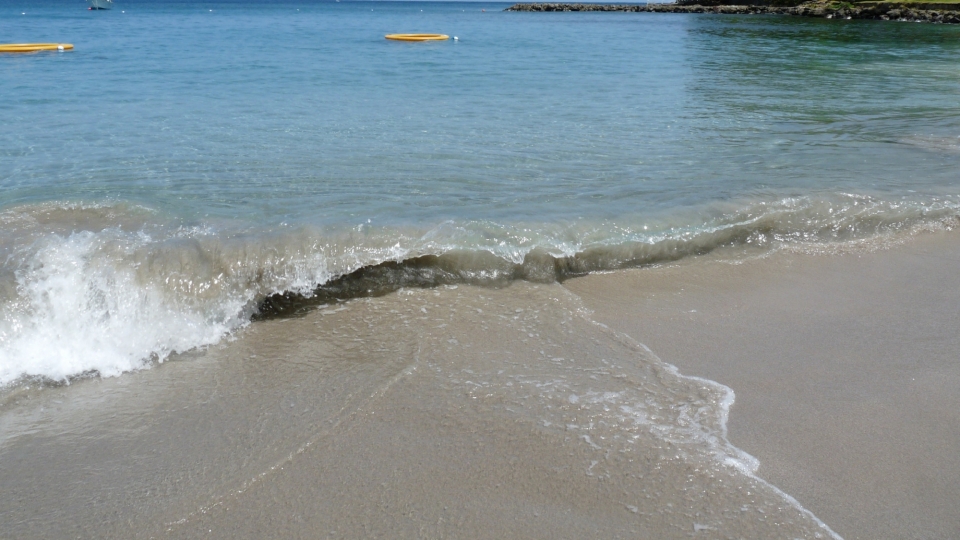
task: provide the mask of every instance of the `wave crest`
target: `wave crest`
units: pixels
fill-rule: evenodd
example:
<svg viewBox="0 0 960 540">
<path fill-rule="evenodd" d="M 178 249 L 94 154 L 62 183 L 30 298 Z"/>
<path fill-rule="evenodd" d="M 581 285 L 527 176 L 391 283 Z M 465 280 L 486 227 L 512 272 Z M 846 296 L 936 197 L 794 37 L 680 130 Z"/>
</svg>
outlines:
<svg viewBox="0 0 960 540">
<path fill-rule="evenodd" d="M 593 272 L 674 261 L 727 247 L 769 250 L 784 246 L 827 246 L 845 242 L 877 240 L 923 227 L 955 228 L 960 213 L 956 204 L 947 199 L 885 201 L 860 195 L 842 194 L 819 198 L 801 197 L 678 211 L 658 219 L 588 222 L 578 220 L 569 225 L 447 221 L 429 230 L 412 227 L 376 228 L 366 225 L 336 230 L 306 226 L 258 230 L 164 222 L 153 212 L 133 206 L 89 207 L 48 205 L 3 211 L 0 220 L 11 233 L 0 245 L 0 307 L 0 386 L 26 377 L 62 381 L 85 374 L 114 375 L 164 361 L 170 354 L 212 344 L 257 318 L 294 315 L 315 304 L 354 297 L 383 294 L 404 287 L 465 283 L 501 287 L 516 279 L 547 282 Z"/>
</svg>

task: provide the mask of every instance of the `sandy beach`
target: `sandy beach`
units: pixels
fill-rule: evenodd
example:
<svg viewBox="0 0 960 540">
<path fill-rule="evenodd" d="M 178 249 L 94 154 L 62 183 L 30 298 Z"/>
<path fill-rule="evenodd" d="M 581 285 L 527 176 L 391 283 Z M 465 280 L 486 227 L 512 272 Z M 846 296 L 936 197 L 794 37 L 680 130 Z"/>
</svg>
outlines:
<svg viewBox="0 0 960 540">
<path fill-rule="evenodd" d="M 351 538 L 389 537 L 538 538 L 682 538 L 694 533 L 703 538 L 830 537 L 829 530 L 775 488 L 745 472 L 744 456 L 722 439 L 726 390 L 711 383 L 680 377 L 635 342 L 590 321 L 578 299 L 560 286 L 517 282 L 504 289 L 459 286 L 411 290 L 327 306 L 298 318 L 260 321 L 230 342 L 121 378 L 79 381 L 70 386 L 24 389 L 3 402 L 0 479 L 5 489 L 0 516 L 10 537 Z"/>
<path fill-rule="evenodd" d="M 68 386 L 24 388 L 4 397 L 0 443 L 3 537 L 193 538 L 442 537 L 481 538 L 829 538 L 835 532 L 845 538 L 950 538 L 958 528 L 958 397 L 955 266 L 960 256 L 958 235 L 936 232 L 885 250 L 829 255 L 782 253 L 732 264 L 715 255 L 657 267 L 586 276 L 559 285 L 516 282 L 503 289 L 463 286 L 416 289 L 322 306 L 301 316 L 257 321 L 230 341 L 121 378 L 79 380 Z M 761 460 L 754 477 L 749 457 L 723 439 L 727 388 L 675 374 L 659 357 L 687 374 L 720 382 L 737 393 L 729 420 L 729 442 Z"/>
<path fill-rule="evenodd" d="M 958 265 L 960 261 L 960 237 L 955 233 L 936 233 L 910 239 L 906 244 L 877 252 L 824 256 L 781 254 L 739 264 L 701 262 L 591 276 L 567 282 L 566 286 L 581 297 L 597 320 L 646 344 L 662 359 L 677 366 L 684 374 L 706 377 L 731 387 L 737 393 L 729 424 L 730 441 L 760 460 L 759 475 L 789 493 L 846 539 L 947 539 L 960 535 L 960 453 L 956 451 L 960 436 L 960 361 Z"/>
</svg>

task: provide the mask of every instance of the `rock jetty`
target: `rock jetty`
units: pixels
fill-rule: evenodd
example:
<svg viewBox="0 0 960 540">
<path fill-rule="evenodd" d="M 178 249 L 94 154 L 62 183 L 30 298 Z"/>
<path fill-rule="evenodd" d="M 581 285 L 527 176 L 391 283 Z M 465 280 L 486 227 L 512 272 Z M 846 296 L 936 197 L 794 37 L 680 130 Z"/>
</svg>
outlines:
<svg viewBox="0 0 960 540">
<path fill-rule="evenodd" d="M 887 3 L 852 4 L 846 3 L 830 4 L 810 2 L 794 6 L 774 5 L 742 5 L 662 4 L 596 4 L 574 3 L 522 3 L 511 6 L 505 11 L 540 12 L 564 12 L 587 11 L 623 12 L 684 13 L 704 13 L 749 15 L 768 14 L 777 14 L 824 18 L 890 20 L 956 24 L 960 24 L 960 4 L 951 10 L 943 9 L 919 9 L 911 7 L 907 4 Z M 939 5 L 918 4 L 919 8 Z"/>
</svg>

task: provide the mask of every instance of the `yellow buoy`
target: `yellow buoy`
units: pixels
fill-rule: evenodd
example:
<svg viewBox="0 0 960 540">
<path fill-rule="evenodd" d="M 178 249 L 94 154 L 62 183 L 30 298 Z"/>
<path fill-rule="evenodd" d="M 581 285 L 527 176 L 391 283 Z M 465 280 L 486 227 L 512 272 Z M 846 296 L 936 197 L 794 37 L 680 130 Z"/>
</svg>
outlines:
<svg viewBox="0 0 960 540">
<path fill-rule="evenodd" d="M 449 35 L 439 34 L 389 34 L 384 37 L 389 40 L 408 41 L 432 41 L 445 40 L 449 39 Z"/>
<path fill-rule="evenodd" d="M 24 43 L 22 44 L 0 44 L 0 52 L 30 52 L 52 50 L 69 50 L 75 47 L 71 44 L 49 43 Z"/>
</svg>

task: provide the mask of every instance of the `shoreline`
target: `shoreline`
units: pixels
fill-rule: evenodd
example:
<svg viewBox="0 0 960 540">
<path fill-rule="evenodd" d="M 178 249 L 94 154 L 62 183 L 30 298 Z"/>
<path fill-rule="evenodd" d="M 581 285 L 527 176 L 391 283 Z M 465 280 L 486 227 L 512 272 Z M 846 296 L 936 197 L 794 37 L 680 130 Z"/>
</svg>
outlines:
<svg viewBox="0 0 960 540">
<path fill-rule="evenodd" d="M 955 176 L 960 163 L 960 28 L 772 17 L 504 13 L 501 5 L 233 2 L 218 7 L 161 0 L 97 15 L 56 4 L 14 13 L 22 32 L 56 34 L 87 45 L 75 54 L 10 57 L 11 128 L 5 131 L 0 284 L 0 538 L 353 538 L 908 539 L 951 538 L 960 527 L 954 501 L 960 498 L 960 277 L 960 193 Z M 700 0 L 702 13 L 797 9 L 802 0 Z M 382 39 L 398 31 L 442 31 L 456 40 L 417 44 Z M 802 7 L 824 18 L 867 5 L 813 0 Z"/>
<path fill-rule="evenodd" d="M 960 497 L 960 461 L 954 449 L 960 433 L 960 403 L 954 390 L 960 382 L 955 305 L 960 299 L 953 269 L 960 258 L 960 234 L 941 231 L 912 238 L 900 245 L 874 252 L 823 256 L 783 253 L 735 264 L 707 261 L 587 276 L 564 283 L 593 311 L 593 318 L 648 345 L 663 361 L 675 365 L 684 375 L 704 377 L 730 387 L 737 394 L 728 425 L 730 442 L 760 460 L 758 475 L 792 496 L 846 539 L 948 538 L 960 528 L 953 502 Z"/>
<path fill-rule="evenodd" d="M 594 4 L 572 3 L 518 3 L 504 10 L 516 12 L 621 12 L 644 13 L 698 13 L 736 15 L 788 15 L 831 19 L 835 18 L 848 19 L 923 22 L 943 24 L 960 24 L 960 3 L 952 9 L 920 9 L 912 7 L 908 4 L 890 3 L 878 3 L 866 5 L 843 3 L 828 4 L 822 3 L 807 3 L 796 6 L 756 5 L 706 5 L 652 4 Z M 929 4 L 917 4 L 925 7 Z"/>
<path fill-rule="evenodd" d="M 959 233 L 935 231 L 874 252 L 822 255 L 786 252 L 731 262 L 718 253 L 655 266 L 587 275 L 549 285 L 519 281 L 503 288 L 445 285 L 331 303 L 292 317 L 261 320 L 216 346 L 183 354 L 153 369 L 63 386 L 27 390 L 1 404 L 0 479 L 10 494 L 0 501 L 0 516 L 17 536 L 170 537 L 230 537 L 366 536 L 585 537 L 805 537 L 884 538 L 941 537 L 958 525 L 950 503 L 960 496 L 960 461 L 952 450 L 960 429 L 960 403 L 952 390 L 960 383 L 960 366 L 950 353 L 960 348 L 951 307 L 960 301 L 953 270 L 960 259 Z"/>
</svg>

